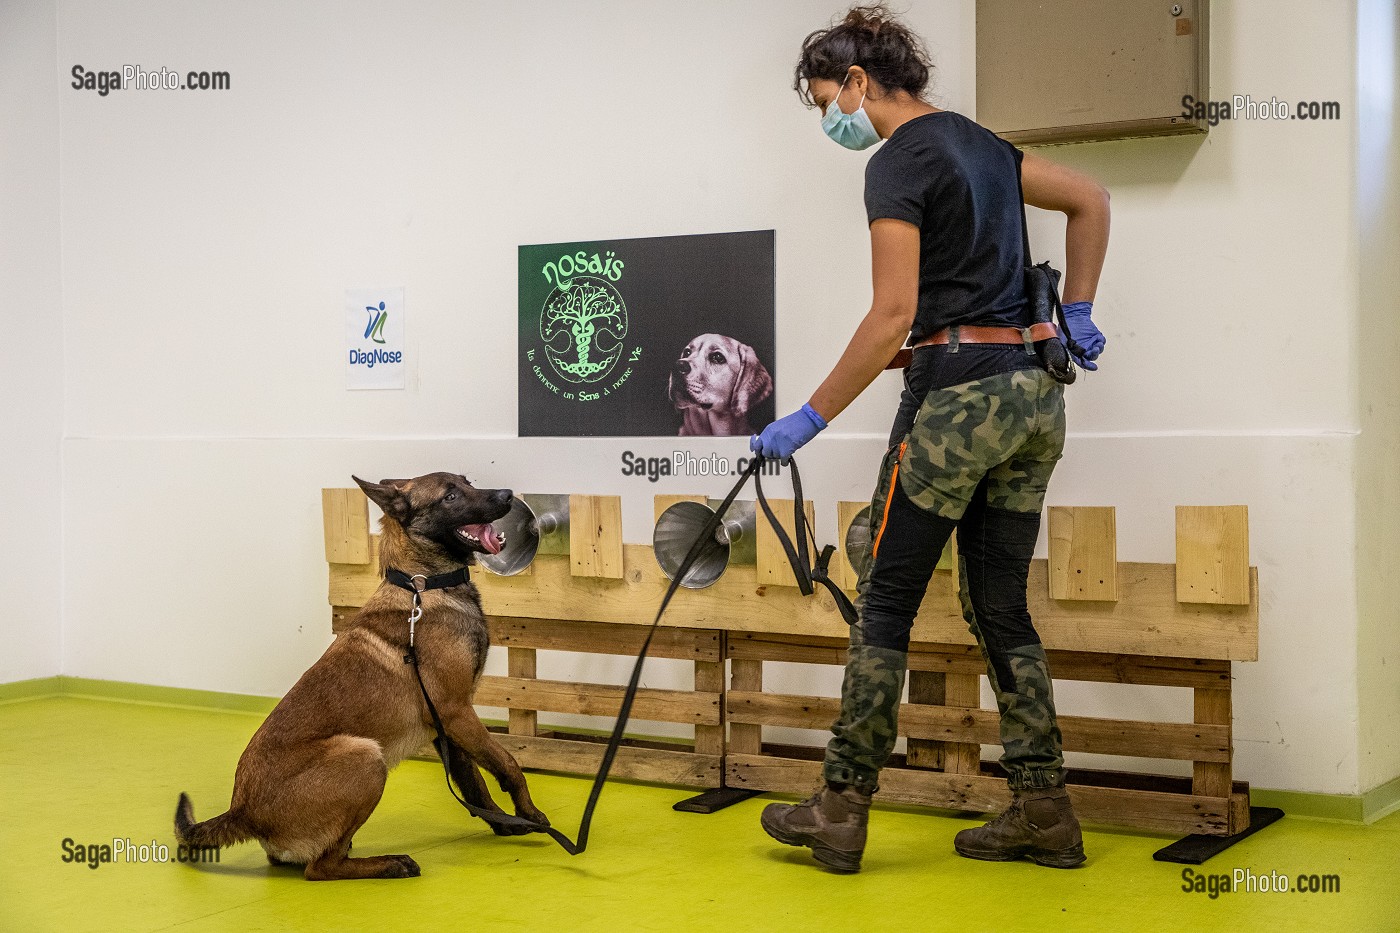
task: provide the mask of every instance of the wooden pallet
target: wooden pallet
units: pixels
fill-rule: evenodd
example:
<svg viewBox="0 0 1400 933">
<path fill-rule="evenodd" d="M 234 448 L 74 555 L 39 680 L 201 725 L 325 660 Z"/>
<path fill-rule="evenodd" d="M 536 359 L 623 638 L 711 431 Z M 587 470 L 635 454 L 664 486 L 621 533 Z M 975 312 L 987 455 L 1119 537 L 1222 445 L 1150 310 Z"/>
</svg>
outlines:
<svg viewBox="0 0 1400 933">
<path fill-rule="evenodd" d="M 1248 787 L 1232 780 L 1231 663 L 1258 659 L 1258 579 L 1248 564 L 1247 517 L 1242 508 L 1179 508 L 1177 564 L 1118 563 L 1112 509 L 1049 509 L 1050 557 L 1031 564 L 1031 610 L 1056 679 L 1166 686 L 1194 691 L 1193 721 L 1174 723 L 1060 715 L 1065 750 L 1194 762 L 1190 780 L 1072 768 L 1070 792 L 1083 819 L 1171 832 L 1231 835 L 1249 826 Z M 631 741 L 617 759 L 617 776 L 675 784 L 806 793 L 819 781 L 819 749 L 783 748 L 764 742 L 763 727 L 828 728 L 837 716 L 838 698 L 765 692 L 764 661 L 844 665 L 847 629 L 828 594 L 802 598 L 771 533 L 760 522 L 757 566 L 733 566 L 709 589 L 678 591 L 651 654 L 694 662 L 692 690 L 642 690 L 633 709 L 637 719 L 692 725 L 696 736 L 690 745 Z M 501 738 L 525 767 L 594 774 L 603 749 L 594 737 L 540 731 L 538 712 L 614 716 L 623 692 L 617 685 L 539 680 L 535 654 L 541 649 L 634 656 L 667 583 L 648 546 L 622 545 L 617 505 L 576 496 L 570 514 L 590 518 L 572 529 L 570 555 L 540 555 L 527 575 L 501 578 L 481 571 L 474 576 L 490 616 L 491 641 L 509 652 L 509 676 L 481 678 L 477 701 L 510 710 L 509 732 Z M 999 811 L 1011 798 L 996 765 L 981 760 L 981 745 L 999 745 L 997 712 L 981 707 L 982 658 L 963 620 L 952 573 L 937 572 L 915 622 L 910 657 L 909 700 L 900 710 L 900 733 L 908 739 L 908 753 L 882 773 L 880 799 L 962 810 Z M 325 490 L 324 497 L 332 614 L 340 625 L 378 584 L 377 547 L 359 490 Z M 854 574 L 843 553 L 836 558 L 839 582 L 853 588 Z M 839 503 L 838 516 L 849 522 L 860 504 Z M 792 509 L 774 501 L 775 512 L 790 519 Z M 657 512 L 680 497 L 658 497 Z"/>
</svg>

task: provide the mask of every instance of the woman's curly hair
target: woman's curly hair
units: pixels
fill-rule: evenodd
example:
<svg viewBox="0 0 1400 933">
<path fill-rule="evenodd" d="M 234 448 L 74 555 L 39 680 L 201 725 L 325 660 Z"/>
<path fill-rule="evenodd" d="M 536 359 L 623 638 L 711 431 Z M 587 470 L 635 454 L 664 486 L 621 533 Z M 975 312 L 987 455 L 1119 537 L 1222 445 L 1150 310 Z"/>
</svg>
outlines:
<svg viewBox="0 0 1400 933">
<path fill-rule="evenodd" d="M 853 6 L 842 19 L 830 27 L 813 32 L 803 41 L 800 57 L 796 66 L 793 88 L 808 106 L 814 105 L 808 84 L 813 79 L 827 79 L 842 82 L 852 65 L 860 65 L 874 81 L 887 90 L 904 90 L 916 97 L 923 96 L 932 66 L 922 41 L 883 4 Z"/>
</svg>

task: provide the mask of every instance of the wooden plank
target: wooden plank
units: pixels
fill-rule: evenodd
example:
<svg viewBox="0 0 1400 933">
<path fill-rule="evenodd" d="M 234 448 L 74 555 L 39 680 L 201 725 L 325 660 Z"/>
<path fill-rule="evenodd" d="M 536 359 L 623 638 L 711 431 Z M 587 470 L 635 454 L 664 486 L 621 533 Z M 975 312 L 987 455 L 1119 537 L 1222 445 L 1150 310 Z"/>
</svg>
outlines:
<svg viewBox="0 0 1400 933">
<path fill-rule="evenodd" d="M 779 540 L 761 510 L 756 525 L 756 580 L 759 585 L 774 585 L 794 588 L 798 585 L 791 566 Z M 794 525 L 794 504 L 792 499 L 768 499 L 769 504 L 783 529 L 795 546 L 796 540 Z M 804 513 L 809 527 L 814 527 L 814 504 L 809 500 L 804 502 Z"/>
<path fill-rule="evenodd" d="M 380 534 L 371 534 L 369 560 L 363 564 L 329 563 L 328 601 L 333 606 L 356 608 L 362 607 L 382 581 L 379 565 L 379 550 Z"/>
<path fill-rule="evenodd" d="M 1229 834 L 1235 834 L 1249 828 L 1250 824 L 1250 795 L 1246 789 L 1244 792 L 1232 792 L 1229 798 Z"/>
<path fill-rule="evenodd" d="M 654 523 L 659 521 L 661 514 L 673 505 L 680 502 L 695 502 L 703 505 L 707 504 L 707 497 L 703 495 L 655 495 L 654 500 Z"/>
<path fill-rule="evenodd" d="M 332 606 L 332 634 L 338 634 L 350 627 L 354 619 L 358 614 L 360 610 L 357 608 L 337 606 Z"/>
<path fill-rule="evenodd" d="M 735 631 L 727 634 L 727 649 L 730 659 L 751 660 L 769 660 L 796 663 L 827 664 L 845 666 L 849 638 L 813 637 Z"/>
<path fill-rule="evenodd" d="M 502 647 L 546 649 L 636 656 L 647 632 L 636 626 L 548 619 L 502 618 L 487 616 L 491 644 Z M 648 652 L 648 657 L 715 662 L 723 661 L 722 632 L 696 629 L 679 629 L 663 626 L 657 628 Z M 332 606 L 332 631 L 337 634 L 347 628 L 360 611 L 358 607 Z"/>
<path fill-rule="evenodd" d="M 1051 651 L 1046 653 L 1054 679 L 1128 684 L 1227 689 L 1231 684 L 1230 662 L 1225 661 Z M 767 660 L 845 666 L 846 639 L 731 632 L 726 634 L 730 656 L 738 660 Z M 575 623 L 555 620 L 497 619 L 488 617 L 494 644 L 549 648 L 563 646 L 568 650 L 591 650 L 589 631 L 606 623 Z M 986 667 L 976 646 L 913 646 L 909 658 L 909 671 L 982 675 Z M 679 629 L 658 628 L 651 656 L 695 660 L 718 660 L 719 649 L 714 641 L 723 633 Z M 633 626 L 614 626 L 620 631 L 633 634 L 633 643 L 604 641 L 620 654 L 634 654 L 644 634 Z M 332 607 L 333 633 L 342 632 L 359 610 L 353 607 Z M 571 640 L 556 642 L 528 627 L 539 622 L 546 634 L 553 626 L 565 631 Z M 498 631 L 513 631 L 517 622 L 526 630 L 524 637 L 498 636 Z M 699 635 L 703 640 L 698 647 L 685 639 Z"/>
<path fill-rule="evenodd" d="M 674 751 L 624 746 L 619 747 L 610 777 L 696 787 L 719 787 L 722 782 L 722 757 L 701 755 L 681 750 Z M 600 743 L 549 737 L 521 736 L 496 734 L 495 738 L 510 752 L 523 767 L 591 776 L 596 774 L 601 764 L 605 746 Z"/>
<path fill-rule="evenodd" d="M 1228 726 L 1187 723 L 1168 723 L 1061 715 L 1058 719 L 1065 750 L 1102 754 L 1206 762 L 1228 762 L 1230 755 Z M 901 705 L 898 715 L 898 734 L 910 738 L 964 744 L 969 749 L 982 745 L 1000 745 L 999 713 L 995 710 L 914 703 Z M 811 729 L 827 729 L 839 713 L 840 700 L 834 698 L 788 695 L 731 690 L 726 697 L 726 714 L 731 723 L 750 723 Z M 1206 796 L 1226 796 L 1201 791 Z"/>
<path fill-rule="evenodd" d="M 1194 719 L 1197 724 L 1214 724 L 1225 731 L 1225 744 L 1228 751 L 1230 746 L 1231 712 L 1231 692 L 1227 689 L 1195 689 L 1194 694 Z M 1225 796 L 1231 792 L 1231 767 L 1228 755 L 1222 764 L 1213 759 L 1200 758 L 1193 764 L 1192 793 L 1211 796 Z"/>
<path fill-rule="evenodd" d="M 367 499 L 360 489 L 326 488 L 321 490 L 322 496 L 325 557 L 328 563 L 360 565 L 368 564 L 370 560 L 370 531 Z"/>
<path fill-rule="evenodd" d="M 480 677 L 474 703 L 481 705 L 600 716 L 617 716 L 626 688 L 619 686 L 492 676 Z M 632 709 L 633 717 L 644 720 L 712 725 L 720 725 L 720 694 L 643 688 L 637 691 Z"/>
<path fill-rule="evenodd" d="M 909 704 L 941 705 L 945 703 L 945 674 L 911 669 L 908 674 Z M 906 761 L 910 767 L 941 769 L 944 765 L 944 748 L 941 742 L 915 738 L 909 738 L 907 742 Z"/>
<path fill-rule="evenodd" d="M 728 632 L 727 639 L 729 657 L 736 659 L 767 660 L 794 663 L 846 665 L 848 638 L 809 637 L 794 635 L 745 632 Z M 985 664 L 976 646 L 935 646 L 911 644 L 907 667 L 911 672 L 962 673 L 977 675 L 985 672 Z"/>
<path fill-rule="evenodd" d="M 570 498 L 570 522 L 569 527 L 571 572 L 572 576 L 605 579 L 622 579 L 624 566 L 621 521 L 621 496 L 596 496 L 573 494 Z"/>
<path fill-rule="evenodd" d="M 1046 657 L 1054 680 L 1066 680 L 1195 688 L 1229 686 L 1231 676 L 1230 661 L 1049 650 Z M 985 662 L 976 646 L 934 645 L 913 643 L 909 655 L 909 669 L 985 676 Z"/>
<path fill-rule="evenodd" d="M 1114 824 L 1177 834 L 1204 833 L 1222 835 L 1229 834 L 1228 799 L 1169 793 L 1070 784 L 1068 790 L 1078 816 L 1084 822 Z M 1010 805 L 1011 796 L 1004 779 L 980 774 L 962 774 L 886 767 L 881 773 L 878 802 L 912 804 L 967 811 L 998 812 Z M 727 786 L 804 795 L 820 784 L 821 762 L 760 756 L 731 754 L 726 759 L 726 782 Z"/>
<path fill-rule="evenodd" d="M 511 647 L 508 651 L 508 670 L 511 679 L 535 678 L 537 674 L 537 653 L 534 649 Z M 508 713 L 508 732 L 517 735 L 537 735 L 538 713 L 532 708 L 509 708 Z"/>
<path fill-rule="evenodd" d="M 1119 597 L 1117 577 L 1116 524 L 1114 507 L 1050 507 L 1048 513 L 1049 560 L 1048 571 L 1050 598 L 1060 600 L 1117 601 Z"/>
<path fill-rule="evenodd" d="M 1065 748 L 1069 750 L 1102 754 L 1178 760 L 1228 762 L 1231 757 L 1228 726 L 1115 719 L 1095 717 L 1063 716 L 1059 718 Z"/>
<path fill-rule="evenodd" d="M 487 616 L 492 645 L 636 656 L 648 632 L 640 626 L 537 618 Z M 714 630 L 684 629 L 662 626 L 657 628 L 648 652 L 650 657 L 716 662 L 722 660 L 722 633 Z"/>
<path fill-rule="evenodd" d="M 694 745 L 696 754 L 722 756 L 725 751 L 725 723 L 723 703 L 720 703 L 720 722 L 715 725 L 696 725 L 694 731 Z M 696 661 L 695 665 L 694 680 L 694 689 L 697 693 L 719 695 L 724 694 L 725 664 L 721 661 Z"/>
<path fill-rule="evenodd" d="M 842 590 L 855 591 L 858 581 L 858 576 L 846 548 L 846 538 L 847 532 L 858 513 L 869 506 L 870 502 L 860 502 L 838 501 L 836 526 L 837 532 L 835 539 L 836 552 L 833 557 L 830 569 L 832 578 Z"/>
<path fill-rule="evenodd" d="M 945 676 L 945 702 L 953 706 L 963 707 L 972 710 L 981 706 L 981 677 L 977 675 L 957 673 L 950 673 Z M 981 744 L 949 742 L 944 745 L 944 767 L 947 772 L 957 774 L 975 774 L 980 772 Z"/>
<path fill-rule="evenodd" d="M 1071 651 L 1047 651 L 1048 665 L 1054 679 L 1147 685 L 1187 687 L 1228 687 L 1231 679 L 1230 661 L 1112 654 L 1105 655 Z"/>
<path fill-rule="evenodd" d="M 749 725 L 731 723 L 726 712 L 725 720 L 728 724 L 728 738 L 727 753 L 759 754 L 762 746 L 762 726 L 757 724 Z M 730 661 L 730 670 L 731 674 L 730 691 L 747 691 L 757 693 L 762 691 L 763 684 L 762 661 L 735 659 Z"/>
<path fill-rule="evenodd" d="M 726 718 L 732 724 L 761 724 L 808 729 L 826 729 L 839 717 L 840 700 L 836 698 L 777 694 L 732 688 L 726 695 Z"/>
<path fill-rule="evenodd" d="M 1258 574 L 1251 568 L 1251 598 L 1249 606 L 1185 604 L 1176 601 L 1175 566 L 1167 564 L 1119 563 L 1120 600 L 1116 603 L 1049 600 L 1046 561 L 1035 560 L 1030 573 L 1031 612 L 1046 649 L 1182 658 L 1256 660 L 1258 651 Z M 623 581 L 571 577 L 567 558 L 548 555 L 537 557 L 534 576 L 526 579 L 475 575 L 487 612 L 502 616 L 538 617 L 649 625 L 667 583 L 648 546 L 625 545 Z M 792 587 L 759 585 L 754 567 L 734 564 L 711 588 L 678 591 L 666 618 L 669 626 L 846 638 L 848 629 L 825 590 L 805 598 Z M 954 645 L 974 645 L 959 609 L 951 577 L 935 573 L 911 634 L 915 642 Z M 330 565 L 330 604 L 351 607 L 362 605 L 380 581 L 374 566 Z"/>
<path fill-rule="evenodd" d="M 1247 506 L 1178 506 L 1176 510 L 1177 557 L 1176 570 L 1176 589 L 1178 602 L 1202 604 L 1248 605 L 1252 602 L 1251 569 L 1248 564 L 1249 547 Z"/>
</svg>

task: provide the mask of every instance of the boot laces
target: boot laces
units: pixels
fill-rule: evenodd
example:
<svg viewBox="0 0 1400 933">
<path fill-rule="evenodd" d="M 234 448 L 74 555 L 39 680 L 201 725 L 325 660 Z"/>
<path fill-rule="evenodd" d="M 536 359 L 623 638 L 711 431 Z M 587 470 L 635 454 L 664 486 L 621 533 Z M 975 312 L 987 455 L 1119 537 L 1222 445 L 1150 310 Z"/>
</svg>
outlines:
<svg viewBox="0 0 1400 933">
<path fill-rule="evenodd" d="M 810 796 L 794 806 L 794 810 L 807 809 L 818 811 L 822 810 L 822 803 L 823 795 L 827 788 L 825 782 L 815 789 Z"/>
<path fill-rule="evenodd" d="M 1010 806 L 994 819 L 987 824 L 987 828 L 1002 828 L 1014 822 L 1019 818 L 1025 819 L 1023 802 L 1018 795 L 1013 800 Z"/>
</svg>

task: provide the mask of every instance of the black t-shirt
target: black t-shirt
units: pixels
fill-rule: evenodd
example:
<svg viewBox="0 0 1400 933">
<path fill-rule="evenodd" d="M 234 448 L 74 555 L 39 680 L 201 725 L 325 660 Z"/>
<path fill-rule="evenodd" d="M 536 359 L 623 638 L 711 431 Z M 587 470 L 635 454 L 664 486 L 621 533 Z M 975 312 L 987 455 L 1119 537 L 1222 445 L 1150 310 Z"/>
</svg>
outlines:
<svg viewBox="0 0 1400 933">
<path fill-rule="evenodd" d="M 889 217 L 919 226 L 921 243 L 917 314 L 911 333 L 911 344 L 953 324 L 1026 326 L 1028 322 L 1023 280 L 1022 205 L 1017 176 L 1021 152 L 983 127 L 955 112 L 942 111 L 919 116 L 899 126 L 867 163 L 865 195 L 868 221 Z"/>
</svg>

